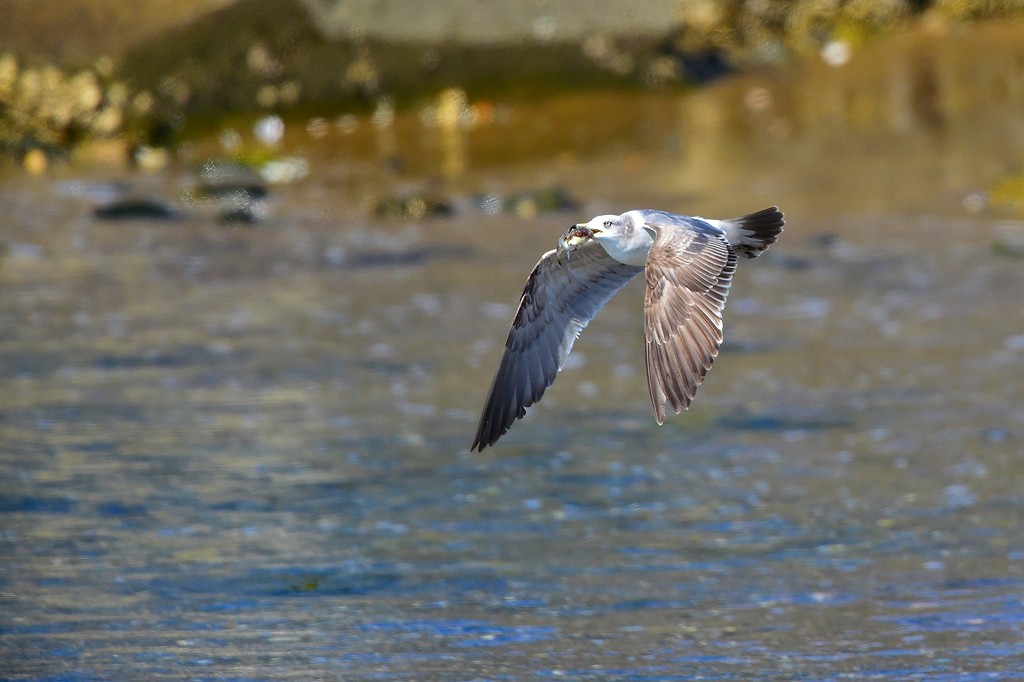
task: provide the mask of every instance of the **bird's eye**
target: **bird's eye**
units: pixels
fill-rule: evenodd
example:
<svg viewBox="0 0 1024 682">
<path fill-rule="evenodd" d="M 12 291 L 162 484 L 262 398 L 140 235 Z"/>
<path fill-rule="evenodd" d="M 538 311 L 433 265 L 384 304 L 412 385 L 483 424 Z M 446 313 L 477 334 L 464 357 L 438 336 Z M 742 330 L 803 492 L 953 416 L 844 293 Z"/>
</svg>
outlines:
<svg viewBox="0 0 1024 682">
<path fill-rule="evenodd" d="M 602 224 L 605 228 L 609 228 L 612 226 L 612 222 L 610 221 L 606 221 Z"/>
</svg>

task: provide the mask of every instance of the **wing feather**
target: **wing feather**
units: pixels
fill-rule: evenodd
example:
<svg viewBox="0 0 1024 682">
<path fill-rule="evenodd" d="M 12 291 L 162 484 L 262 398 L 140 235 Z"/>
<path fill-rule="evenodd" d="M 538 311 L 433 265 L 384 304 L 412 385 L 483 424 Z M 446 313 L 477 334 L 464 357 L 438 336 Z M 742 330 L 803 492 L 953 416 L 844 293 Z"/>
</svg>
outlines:
<svg viewBox="0 0 1024 682">
<path fill-rule="evenodd" d="M 580 332 L 615 293 L 642 271 L 642 267 L 627 265 L 613 260 L 597 242 L 589 242 L 571 253 L 561 264 L 553 251 L 549 251 L 540 260 L 529 277 L 505 345 L 505 349 L 485 402 L 476 434 L 471 449 L 481 450 L 497 441 L 516 420 L 526 415 L 526 408 L 536 403 L 553 383 Z"/>
<path fill-rule="evenodd" d="M 646 355 L 649 391 L 657 422 L 663 424 L 668 407 L 677 413 L 688 407 L 719 351 L 722 341 L 722 312 L 737 262 L 736 253 L 720 229 L 702 222 L 693 221 L 686 224 L 647 224 L 657 235 L 648 257 L 646 271 L 647 292 L 645 302 Z"/>
</svg>

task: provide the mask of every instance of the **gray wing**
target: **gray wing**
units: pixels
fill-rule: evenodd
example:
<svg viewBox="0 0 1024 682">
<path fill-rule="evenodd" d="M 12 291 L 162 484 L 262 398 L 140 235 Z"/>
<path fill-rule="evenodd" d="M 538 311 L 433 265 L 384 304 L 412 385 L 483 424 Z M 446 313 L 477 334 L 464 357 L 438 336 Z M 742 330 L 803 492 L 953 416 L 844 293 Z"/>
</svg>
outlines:
<svg viewBox="0 0 1024 682">
<path fill-rule="evenodd" d="M 560 264 L 553 250 L 543 256 L 529 277 L 505 345 L 505 349 L 488 394 L 471 450 L 481 450 L 497 441 L 516 420 L 526 415 L 525 408 L 537 402 L 553 383 L 580 332 L 613 295 L 642 271 L 642 267 L 626 265 L 611 258 L 599 244 L 590 241 L 574 251 Z"/>
<path fill-rule="evenodd" d="M 657 234 L 647 260 L 645 310 L 646 358 L 649 391 L 658 424 L 664 423 L 667 406 L 677 413 L 688 407 L 719 351 L 722 341 L 722 312 L 737 262 L 736 253 L 719 229 L 694 221 L 686 225 L 646 223 Z"/>
</svg>

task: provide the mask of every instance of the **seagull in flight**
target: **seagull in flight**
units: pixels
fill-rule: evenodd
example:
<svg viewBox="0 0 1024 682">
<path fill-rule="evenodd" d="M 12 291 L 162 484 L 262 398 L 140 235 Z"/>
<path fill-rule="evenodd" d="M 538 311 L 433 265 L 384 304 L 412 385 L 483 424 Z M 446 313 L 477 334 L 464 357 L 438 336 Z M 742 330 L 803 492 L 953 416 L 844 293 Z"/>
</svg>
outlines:
<svg viewBox="0 0 1024 682">
<path fill-rule="evenodd" d="M 663 424 L 668 408 L 677 413 L 687 409 L 719 351 L 723 339 L 722 312 L 740 254 L 754 259 L 775 242 L 784 228 L 784 214 L 775 206 L 742 217 L 724 220 L 685 216 L 656 210 L 638 209 L 618 215 L 602 215 L 571 227 L 558 241 L 557 248 L 544 254 L 529 276 L 484 407 L 471 449 L 480 451 L 496 442 L 554 382 L 580 332 L 615 293 L 640 273 L 646 274 L 645 315 L 646 361 L 649 392 L 657 424 Z"/>
</svg>

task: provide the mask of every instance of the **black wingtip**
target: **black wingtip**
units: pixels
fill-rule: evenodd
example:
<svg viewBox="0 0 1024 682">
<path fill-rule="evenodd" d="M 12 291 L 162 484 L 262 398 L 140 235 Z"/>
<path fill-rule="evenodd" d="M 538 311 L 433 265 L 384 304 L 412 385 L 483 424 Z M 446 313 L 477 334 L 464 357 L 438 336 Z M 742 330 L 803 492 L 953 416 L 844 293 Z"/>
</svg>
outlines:
<svg viewBox="0 0 1024 682">
<path fill-rule="evenodd" d="M 743 229 L 754 231 L 757 236 L 777 236 L 782 230 L 785 224 L 785 216 L 777 206 L 772 206 L 734 220 L 741 225 Z"/>
<path fill-rule="evenodd" d="M 494 443 L 496 439 L 486 441 L 482 435 L 482 432 L 485 425 L 481 424 L 470 448 L 470 452 L 482 452 L 483 449 Z"/>
<path fill-rule="evenodd" d="M 726 221 L 739 229 L 734 239 L 730 236 L 730 241 L 738 254 L 744 255 L 748 258 L 755 258 L 777 241 L 785 226 L 785 216 L 776 205 L 747 215 Z"/>
<path fill-rule="evenodd" d="M 470 453 L 475 451 L 480 452 L 489 445 L 493 445 L 493 441 L 489 442 L 484 438 L 483 434 L 486 424 L 483 420 L 478 427 L 477 431 L 472 444 L 470 447 Z"/>
<path fill-rule="evenodd" d="M 526 406 L 520 406 L 513 416 L 509 416 L 504 419 L 496 418 L 490 413 L 496 409 L 492 404 L 491 396 L 489 396 L 470 451 L 482 452 L 484 448 L 492 446 L 506 433 L 516 421 L 526 416 Z M 531 398 L 530 405 L 534 402 Z"/>
</svg>

